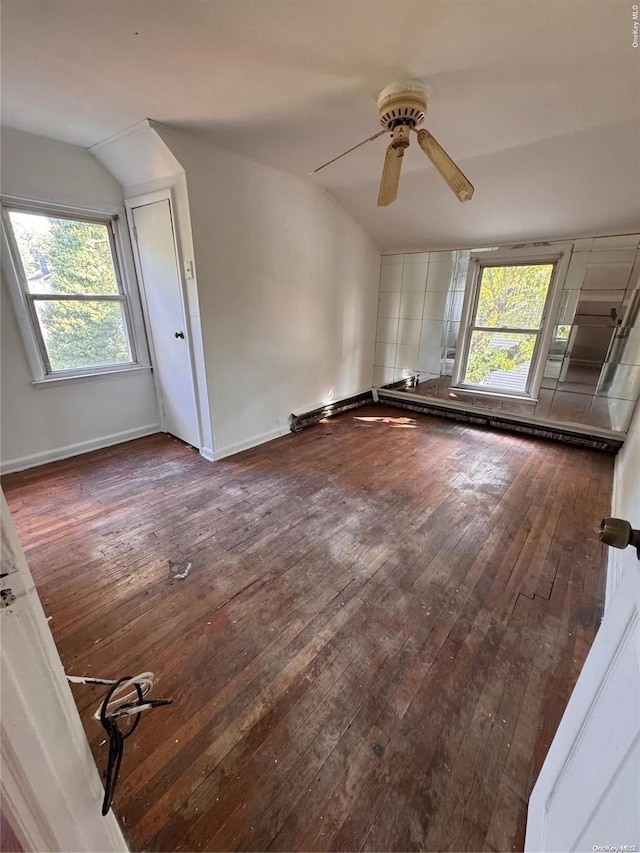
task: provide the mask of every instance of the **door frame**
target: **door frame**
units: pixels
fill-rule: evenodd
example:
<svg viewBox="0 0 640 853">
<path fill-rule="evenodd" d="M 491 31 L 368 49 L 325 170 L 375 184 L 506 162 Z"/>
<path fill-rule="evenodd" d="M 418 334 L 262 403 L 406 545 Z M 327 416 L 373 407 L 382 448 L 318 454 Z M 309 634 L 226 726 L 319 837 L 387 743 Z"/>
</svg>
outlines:
<svg viewBox="0 0 640 853">
<path fill-rule="evenodd" d="M 0 796 L 2 811 L 25 851 L 76 851 L 80 853 L 128 851 L 128 847 L 113 811 L 102 817 L 101 810 L 104 793 L 99 774 L 46 617 L 14 526 L 4 495 L 1 491 L 1 537 L 3 572 L 7 573 L 0 583 L 4 591 L 15 598 L 0 609 L 0 624 L 2 628 L 2 714 L 0 718 L 0 757 L 2 761 Z"/>
<path fill-rule="evenodd" d="M 147 296 L 137 240 L 135 234 L 134 210 L 139 207 L 147 206 L 162 201 L 168 201 L 172 228 L 174 252 L 175 252 L 183 323 L 188 353 L 188 361 L 193 391 L 195 420 L 199 446 L 198 450 L 202 452 L 204 441 L 202 426 L 202 413 L 199 396 L 192 334 L 184 274 L 184 264 L 176 227 L 175 212 L 175 203 L 171 187 L 125 199 L 125 208 L 136 274 L 138 282 L 150 356 L 153 369 L 153 378 L 159 409 L 161 431 L 168 432 L 163 398 L 158 375 L 156 354 Z"/>
</svg>

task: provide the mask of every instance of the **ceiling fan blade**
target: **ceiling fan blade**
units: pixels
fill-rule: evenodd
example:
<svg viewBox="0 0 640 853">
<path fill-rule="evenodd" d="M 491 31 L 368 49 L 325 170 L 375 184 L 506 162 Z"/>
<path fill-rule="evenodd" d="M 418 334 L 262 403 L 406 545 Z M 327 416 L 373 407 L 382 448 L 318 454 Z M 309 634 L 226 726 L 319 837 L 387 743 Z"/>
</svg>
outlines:
<svg viewBox="0 0 640 853">
<path fill-rule="evenodd" d="M 308 174 L 314 174 L 325 168 L 327 166 L 335 162 L 368 142 L 375 140 L 381 135 L 387 132 L 386 128 L 361 142 L 339 155 L 324 164 Z"/>
<path fill-rule="evenodd" d="M 417 132 L 419 145 L 432 162 L 451 189 L 461 202 L 471 200 L 475 188 L 436 140 L 428 131 L 422 129 Z"/>
<path fill-rule="evenodd" d="M 396 199 L 397 195 L 404 152 L 404 147 L 396 146 L 391 142 L 386 151 L 377 204 L 380 206 L 386 206 L 392 203 Z"/>
</svg>

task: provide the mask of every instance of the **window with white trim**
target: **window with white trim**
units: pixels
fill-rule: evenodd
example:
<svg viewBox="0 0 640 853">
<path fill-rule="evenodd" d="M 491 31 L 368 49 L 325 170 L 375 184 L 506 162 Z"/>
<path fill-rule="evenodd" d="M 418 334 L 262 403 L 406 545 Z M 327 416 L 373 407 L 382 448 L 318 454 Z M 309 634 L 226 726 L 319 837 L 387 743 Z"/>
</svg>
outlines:
<svg viewBox="0 0 640 853">
<path fill-rule="evenodd" d="M 453 385 L 459 388 L 500 396 L 536 398 L 549 345 L 557 303 L 568 262 L 566 247 L 552 250 L 511 250 L 507 252 L 485 252 L 472 256 L 467 283 L 460 344 L 454 370 Z"/>
<path fill-rule="evenodd" d="M 138 364 L 128 295 L 123 286 L 116 244 L 113 216 L 60 213 L 56 209 L 4 206 L 3 220 L 20 295 L 42 365 L 44 378 L 64 378 L 130 368 Z"/>
</svg>

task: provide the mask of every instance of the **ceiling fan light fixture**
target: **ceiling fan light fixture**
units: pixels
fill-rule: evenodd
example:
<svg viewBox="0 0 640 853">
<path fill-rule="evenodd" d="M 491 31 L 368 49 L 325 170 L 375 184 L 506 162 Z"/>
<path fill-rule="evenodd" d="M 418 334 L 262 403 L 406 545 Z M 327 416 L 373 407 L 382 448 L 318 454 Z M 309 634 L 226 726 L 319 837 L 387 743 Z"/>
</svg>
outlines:
<svg viewBox="0 0 640 853">
<path fill-rule="evenodd" d="M 397 124 L 405 124 L 411 127 L 416 127 L 424 121 L 428 102 L 428 92 L 422 85 L 416 82 L 408 82 L 406 83 L 395 83 L 384 88 L 379 94 L 377 100 L 380 124 L 386 130 L 392 130 Z"/>
<path fill-rule="evenodd" d="M 378 198 L 377 206 L 387 206 L 396 200 L 404 152 L 410 143 L 410 133 L 415 132 L 421 149 L 431 161 L 454 194 L 462 202 L 468 201 L 473 197 L 474 187 L 433 136 L 425 129 L 416 129 L 424 120 L 427 108 L 429 92 L 418 80 L 403 83 L 394 83 L 384 88 L 379 94 L 377 100 L 381 130 L 314 170 L 312 174 L 319 171 L 369 142 L 388 132 L 392 134 L 392 140 L 386 151 Z"/>
</svg>

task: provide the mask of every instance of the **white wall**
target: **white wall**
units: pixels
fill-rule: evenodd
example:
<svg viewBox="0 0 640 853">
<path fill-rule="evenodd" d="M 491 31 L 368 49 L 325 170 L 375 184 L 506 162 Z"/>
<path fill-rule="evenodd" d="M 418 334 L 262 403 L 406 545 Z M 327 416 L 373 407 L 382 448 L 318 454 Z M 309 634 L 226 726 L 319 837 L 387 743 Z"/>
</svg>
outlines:
<svg viewBox="0 0 640 853">
<path fill-rule="evenodd" d="M 2 405 L 0 422 L 2 471 L 15 470 L 125 440 L 157 430 L 159 421 L 158 409 L 150 371 L 138 371 L 41 387 L 32 385 L 32 376 L 4 281 L 2 291 L 2 321 L 0 345 Z M 112 209 L 123 204 L 122 187 L 87 151 L 78 147 L 2 127 L 2 194 L 10 196 L 93 209 Z"/>
<path fill-rule="evenodd" d="M 76 146 L 2 126 L 1 131 L 2 157 L 1 168 L 2 193 L 32 199 L 61 204 L 82 206 L 121 205 L 123 200 L 122 189 L 119 184 L 106 169 L 102 168 L 86 150 Z"/>
<path fill-rule="evenodd" d="M 186 171 L 203 342 L 214 434 L 214 455 L 218 458 L 288 432 L 288 416 L 371 387 L 380 256 L 373 242 L 319 191 L 295 179 L 224 152 L 197 137 L 154 126 Z"/>
</svg>

